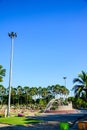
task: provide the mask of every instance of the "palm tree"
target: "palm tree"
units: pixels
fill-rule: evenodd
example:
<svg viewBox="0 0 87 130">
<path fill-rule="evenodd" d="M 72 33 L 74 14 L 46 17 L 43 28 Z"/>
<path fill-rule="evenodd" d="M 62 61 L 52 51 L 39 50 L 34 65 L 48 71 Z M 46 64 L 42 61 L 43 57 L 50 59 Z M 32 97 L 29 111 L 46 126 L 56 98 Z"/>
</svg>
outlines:
<svg viewBox="0 0 87 130">
<path fill-rule="evenodd" d="M 35 101 L 36 101 L 36 96 L 37 98 L 38 91 L 37 87 L 33 87 L 31 88 L 30 89 L 30 94 Z"/>
<path fill-rule="evenodd" d="M 65 86 L 61 86 L 60 89 L 60 93 L 63 97 L 64 96 L 65 99 L 65 96 L 69 95 L 69 91 Z"/>
<path fill-rule="evenodd" d="M 37 94 L 39 98 L 40 99 L 42 95 L 42 87 L 40 85 L 37 89 Z"/>
<path fill-rule="evenodd" d="M 11 100 L 14 106 L 16 96 L 17 90 L 16 88 L 11 87 L 11 95 L 12 99 Z"/>
<path fill-rule="evenodd" d="M 54 84 L 53 91 L 53 92 L 56 98 L 57 97 L 58 99 L 58 95 L 60 94 L 60 86 L 61 85 L 57 84 L 55 86 Z"/>
<path fill-rule="evenodd" d="M 45 99 L 48 95 L 48 93 L 47 88 L 43 87 L 45 88 L 42 88 L 42 98 Z"/>
<path fill-rule="evenodd" d="M 3 80 L 4 75 L 5 77 L 6 68 L 5 70 L 1 64 L 0 67 L 0 82 L 4 81 Z M 2 99 L 5 93 L 5 89 L 6 90 L 3 85 L 0 84 L 0 91 L 1 101 L 3 105 L 3 99 Z"/>
<path fill-rule="evenodd" d="M 6 90 L 3 85 L 0 85 L 0 99 L 2 106 L 3 104 L 3 98 L 6 92 Z"/>
<path fill-rule="evenodd" d="M 26 86 L 23 88 L 24 92 L 25 102 L 27 106 L 28 104 L 28 103 L 30 92 L 30 88 L 27 86 Z"/>
<path fill-rule="evenodd" d="M 74 90 L 75 96 L 75 97 L 79 97 L 82 98 L 83 97 L 83 93 L 84 95 L 85 93 L 84 100 L 87 101 L 87 72 L 82 71 L 82 73 L 78 74 L 78 77 L 76 78 L 74 78 L 73 83 L 75 84 L 72 90 Z"/>
<path fill-rule="evenodd" d="M 0 82 L 4 81 L 3 80 L 3 78 L 5 75 L 6 70 L 2 68 L 4 67 L 1 65 L 0 66 Z"/>
<path fill-rule="evenodd" d="M 18 104 L 22 104 L 22 100 L 21 97 L 23 93 L 23 89 L 22 86 L 18 86 L 17 89 L 17 94 L 18 100 Z"/>
</svg>

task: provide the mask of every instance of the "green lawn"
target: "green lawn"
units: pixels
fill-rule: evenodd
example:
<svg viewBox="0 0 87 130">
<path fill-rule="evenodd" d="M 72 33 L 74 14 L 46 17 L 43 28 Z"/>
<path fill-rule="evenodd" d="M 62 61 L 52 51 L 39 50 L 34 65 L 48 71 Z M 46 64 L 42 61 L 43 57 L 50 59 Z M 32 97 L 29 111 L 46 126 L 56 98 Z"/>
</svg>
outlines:
<svg viewBox="0 0 87 130">
<path fill-rule="evenodd" d="M 23 125 L 35 123 L 38 123 L 43 122 L 41 120 L 31 119 L 24 117 L 8 117 L 4 118 L 0 118 L 0 123 L 10 124 L 15 125 Z"/>
</svg>

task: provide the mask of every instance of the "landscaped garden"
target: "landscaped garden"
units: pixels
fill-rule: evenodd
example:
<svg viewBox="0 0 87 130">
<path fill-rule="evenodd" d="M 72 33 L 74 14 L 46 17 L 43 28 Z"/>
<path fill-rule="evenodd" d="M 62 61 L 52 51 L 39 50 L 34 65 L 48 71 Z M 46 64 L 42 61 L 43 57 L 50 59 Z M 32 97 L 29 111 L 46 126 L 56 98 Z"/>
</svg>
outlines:
<svg viewBox="0 0 87 130">
<path fill-rule="evenodd" d="M 15 87 L 11 87 L 11 94 L 10 111 L 10 117 L 7 117 L 7 113 L 5 113 L 8 109 L 8 100 L 9 88 L 5 88 L 4 86 L 0 84 L 0 123 L 3 123 L 13 125 L 26 125 L 38 123 L 44 122 L 41 120 L 37 120 L 29 117 L 36 115 L 37 115 L 44 111 L 47 105 L 51 100 L 56 98 L 57 97 L 58 97 L 58 101 L 61 100 L 62 100 L 62 105 L 67 105 L 67 102 L 72 102 L 72 106 L 76 109 L 80 108 L 81 107 L 86 109 L 87 107 L 87 73 L 83 71 L 82 72 L 82 73 L 78 75 L 78 77 L 73 80 L 74 86 L 72 90 L 74 91 L 75 96 L 71 97 L 69 97 L 69 91 L 65 86 L 58 84 L 45 87 L 35 87 L 23 86 L 25 87 L 19 86 Z M 0 65 L 0 82 L 2 82 L 5 75 L 5 69 L 2 68 L 4 67 Z M 52 110 L 56 110 L 57 109 L 60 102 L 54 102 L 52 107 L 51 108 Z M 26 118 L 27 117 L 29 118 Z"/>
</svg>

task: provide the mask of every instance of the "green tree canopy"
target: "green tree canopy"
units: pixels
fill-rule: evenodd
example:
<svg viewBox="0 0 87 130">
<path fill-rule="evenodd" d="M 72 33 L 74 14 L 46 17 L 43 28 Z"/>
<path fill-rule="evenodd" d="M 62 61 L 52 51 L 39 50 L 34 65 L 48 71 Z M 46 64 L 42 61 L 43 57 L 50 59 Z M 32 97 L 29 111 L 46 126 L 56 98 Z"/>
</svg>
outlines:
<svg viewBox="0 0 87 130">
<path fill-rule="evenodd" d="M 1 64 L 0 67 L 0 82 L 4 81 L 3 80 L 4 75 L 5 77 L 6 68 L 5 70 Z"/>
<path fill-rule="evenodd" d="M 74 91 L 75 97 L 78 97 L 83 98 L 84 97 L 84 100 L 87 101 L 87 72 L 83 71 L 79 74 L 78 73 L 78 77 L 76 79 L 75 77 L 73 81 L 74 85 L 73 89 Z M 85 96 L 83 96 L 84 94 Z"/>
</svg>

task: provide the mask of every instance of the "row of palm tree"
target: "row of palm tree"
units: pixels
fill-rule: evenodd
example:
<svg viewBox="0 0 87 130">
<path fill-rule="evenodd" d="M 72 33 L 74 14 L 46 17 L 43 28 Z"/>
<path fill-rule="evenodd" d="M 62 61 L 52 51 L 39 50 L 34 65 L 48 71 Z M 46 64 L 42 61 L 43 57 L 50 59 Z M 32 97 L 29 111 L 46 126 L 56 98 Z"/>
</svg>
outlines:
<svg viewBox="0 0 87 130">
<path fill-rule="evenodd" d="M 61 96 L 65 96 L 69 94 L 69 90 L 64 86 L 62 86 L 58 84 L 57 84 L 55 85 L 54 85 L 46 87 L 32 87 L 26 86 L 22 87 L 22 86 L 15 87 L 11 87 L 11 104 L 17 104 L 15 103 L 22 104 L 29 104 L 29 103 L 37 100 L 38 99 L 48 99 L 46 100 L 47 102 L 51 99 L 50 98 Z M 2 85 L 0 85 L 0 103 L 3 104 L 3 103 L 7 104 L 9 89 L 10 88 L 6 88 Z M 6 70 L 2 67 L 4 66 L 0 65 L 0 82 L 4 81 L 3 80 L 4 75 L 5 77 Z"/>
<path fill-rule="evenodd" d="M 46 99 L 47 103 L 51 98 L 57 97 L 57 98 L 62 96 L 63 98 L 69 94 L 69 90 L 64 86 L 62 86 L 58 84 L 50 86 L 49 86 L 45 88 L 46 87 L 34 87 L 24 86 L 26 87 L 18 86 L 17 88 L 13 87 L 10 89 L 12 90 L 11 93 L 11 103 L 13 104 L 17 103 L 20 104 L 24 103 L 27 104 L 31 102 L 36 101 L 38 99 Z M 79 77 L 75 78 L 74 77 L 73 83 L 74 85 L 72 89 L 74 92 L 75 96 L 74 96 L 78 103 L 79 99 L 81 103 L 82 101 L 87 102 L 87 72 L 83 71 L 77 76 Z M 0 83 L 0 102 L 1 104 L 6 103 L 7 103 L 8 97 L 8 90 L 9 92 L 8 88 L 6 88 L 2 85 Z M 2 67 L 4 66 L 0 65 L 0 82 L 4 81 L 3 80 L 4 75 L 5 77 L 6 70 Z"/>
<path fill-rule="evenodd" d="M 46 87 L 31 87 L 27 86 L 21 87 L 23 86 L 18 86 L 17 88 L 13 87 L 11 87 L 11 104 L 16 104 L 16 103 L 20 104 L 24 104 L 28 105 L 30 103 L 34 102 L 39 99 L 45 99 L 43 100 L 47 99 L 46 102 L 47 100 L 47 104 L 51 98 L 54 98 L 59 96 L 60 98 L 60 96 L 63 97 L 69 94 L 69 91 L 66 87 L 58 85 L 57 83 L 56 85 L 54 85 Z M 2 85 L 0 85 L 0 103 L 3 104 L 3 103 L 7 104 L 8 94 L 8 87 L 7 89 Z"/>
</svg>

